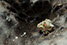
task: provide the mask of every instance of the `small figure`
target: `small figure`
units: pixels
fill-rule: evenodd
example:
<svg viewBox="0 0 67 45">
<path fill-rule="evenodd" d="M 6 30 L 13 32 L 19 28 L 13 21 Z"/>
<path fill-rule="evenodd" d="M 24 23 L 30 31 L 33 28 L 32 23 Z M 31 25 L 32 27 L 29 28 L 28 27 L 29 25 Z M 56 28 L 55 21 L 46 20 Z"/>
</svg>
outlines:
<svg viewBox="0 0 67 45">
<path fill-rule="evenodd" d="M 38 24 L 37 25 L 38 28 L 42 30 L 43 34 L 47 34 L 50 30 L 51 31 L 54 26 L 52 23 L 52 21 L 48 19 L 45 19 L 45 20 L 41 22 Z"/>
</svg>

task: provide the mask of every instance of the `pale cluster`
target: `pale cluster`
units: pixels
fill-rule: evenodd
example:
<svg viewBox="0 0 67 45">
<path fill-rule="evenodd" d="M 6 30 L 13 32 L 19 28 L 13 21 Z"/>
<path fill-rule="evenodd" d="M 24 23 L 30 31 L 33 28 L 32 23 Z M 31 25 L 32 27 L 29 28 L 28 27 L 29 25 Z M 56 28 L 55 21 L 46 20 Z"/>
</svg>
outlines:
<svg viewBox="0 0 67 45">
<path fill-rule="evenodd" d="M 37 24 L 37 27 L 41 29 L 47 30 L 51 30 L 54 26 L 52 23 L 52 21 L 48 19 L 45 19 L 45 20 Z"/>
</svg>

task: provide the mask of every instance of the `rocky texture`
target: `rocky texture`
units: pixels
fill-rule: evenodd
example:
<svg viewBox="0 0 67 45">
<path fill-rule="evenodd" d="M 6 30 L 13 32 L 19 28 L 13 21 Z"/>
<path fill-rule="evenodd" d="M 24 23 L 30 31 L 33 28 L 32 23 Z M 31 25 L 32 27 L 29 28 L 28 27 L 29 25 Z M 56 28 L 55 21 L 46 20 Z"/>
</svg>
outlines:
<svg viewBox="0 0 67 45">
<path fill-rule="evenodd" d="M 57 36 L 55 37 L 54 38 L 49 40 L 45 40 L 38 45 L 67 45 L 67 40 L 66 42 L 67 38 L 67 34 L 66 36 L 67 32 L 67 30 L 66 32 L 67 28 L 66 30 L 65 28 L 62 33 L 58 33 L 54 36 Z"/>
<path fill-rule="evenodd" d="M 33 1 L 33 5 L 31 2 L 32 5 L 30 5 L 30 0 L 26 1 L 28 0 L 21 1 L 23 0 L 9 0 L 11 1 L 7 0 L 1 0 L 0 3 L 0 45 L 66 45 L 67 43 L 66 42 L 67 38 L 66 40 L 67 36 L 66 37 L 67 32 L 67 28 L 66 30 L 67 26 L 67 13 L 64 13 L 62 12 L 66 12 L 66 5 L 65 4 L 67 3 L 63 4 L 65 6 L 58 6 L 52 11 L 54 12 L 51 12 L 53 8 L 55 5 L 53 2 L 55 2 L 55 0 L 53 1 L 48 0 L 50 1 L 48 1 L 44 0 L 46 1 L 41 0 L 43 1 L 36 0 L 38 1 L 34 3 Z M 54 24 L 58 26 L 57 28 L 56 26 L 56 30 L 50 33 L 46 36 L 44 36 L 40 34 L 39 33 L 39 29 L 37 29 L 37 25 L 38 23 L 46 18 L 51 18 L 49 19 L 53 18 L 52 19 L 56 16 L 59 15 L 59 17 L 57 17 L 57 19 Z M 23 36 L 23 33 L 26 32 L 26 35 Z M 59 29 L 58 27 L 63 27 Z M 62 9 L 65 11 L 61 11 Z M 58 13 L 60 12 L 63 14 Z M 59 2 L 61 0 L 57 1 Z M 60 8 L 61 10 L 59 10 Z M 56 9 L 58 10 L 55 10 Z"/>
</svg>

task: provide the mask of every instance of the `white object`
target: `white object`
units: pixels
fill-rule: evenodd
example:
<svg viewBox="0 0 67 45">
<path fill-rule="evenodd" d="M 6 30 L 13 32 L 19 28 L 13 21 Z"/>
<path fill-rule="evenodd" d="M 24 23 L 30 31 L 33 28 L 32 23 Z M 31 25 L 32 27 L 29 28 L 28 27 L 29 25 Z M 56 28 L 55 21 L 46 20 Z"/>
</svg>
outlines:
<svg viewBox="0 0 67 45">
<path fill-rule="evenodd" d="M 16 39 L 18 39 L 17 35 L 15 38 Z"/>
<path fill-rule="evenodd" d="M 52 23 L 52 21 L 48 19 L 45 19 L 45 20 L 41 22 L 38 24 L 37 25 L 38 28 L 48 30 L 52 29 L 54 26 Z"/>
</svg>

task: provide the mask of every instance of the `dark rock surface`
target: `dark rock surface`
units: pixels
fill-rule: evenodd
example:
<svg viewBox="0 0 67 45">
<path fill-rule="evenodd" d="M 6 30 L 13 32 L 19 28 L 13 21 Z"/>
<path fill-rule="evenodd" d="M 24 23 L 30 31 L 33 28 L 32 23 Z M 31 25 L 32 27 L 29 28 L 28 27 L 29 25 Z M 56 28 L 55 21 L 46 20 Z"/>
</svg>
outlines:
<svg viewBox="0 0 67 45">
<path fill-rule="evenodd" d="M 53 5 L 55 1 L 55 0 L 52 1 L 49 0 L 49 1 L 47 1 L 45 0 L 43 1 L 43 0 L 41 1 L 41 0 L 38 0 L 36 2 L 33 3 L 33 2 L 30 2 L 30 0 L 11 0 L 9 1 L 9 0 L 2 0 L 0 1 L 0 45 L 67 45 L 66 41 L 67 39 L 66 38 L 67 38 L 66 34 L 67 34 L 67 31 L 66 31 L 67 29 L 66 28 L 67 28 L 67 14 L 65 10 L 65 13 L 63 13 L 63 11 L 59 10 L 60 8 L 64 6 L 61 6 L 61 7 L 60 6 L 57 6 L 59 9 L 56 10 L 53 10 L 54 11 L 52 15 L 51 12 L 53 8 L 53 6 L 55 6 L 55 5 Z M 60 26 L 64 27 L 65 29 L 62 30 L 57 32 L 54 31 L 55 33 L 53 33 L 51 32 L 51 33 L 49 33 L 49 35 L 42 37 L 43 35 L 41 35 L 39 34 L 39 29 L 37 28 L 37 24 L 43 20 L 45 20 L 47 18 L 53 19 L 58 14 L 60 15 L 59 18 L 55 21 L 55 24 L 59 25 Z M 23 36 L 24 32 L 26 32 L 26 35 Z M 66 10 L 65 6 L 66 7 L 66 5 L 64 5 L 65 7 L 64 8 L 62 8 L 64 10 L 65 9 Z M 59 1 L 57 0 L 57 2 L 56 3 L 60 2 L 60 0 Z M 59 12 L 63 13 L 63 14 L 59 14 Z M 64 1 L 65 3 L 66 1 Z M 61 23 L 61 22 L 63 22 Z M 59 7 L 60 7 L 60 8 Z M 59 10 L 59 11 L 58 10 Z M 57 14 L 56 13 L 57 13 Z M 60 25 L 59 24 L 60 24 Z M 57 30 L 57 29 L 56 30 Z M 59 29 L 60 30 L 60 29 Z M 52 34 L 52 35 L 51 35 Z M 50 35 L 50 36 L 49 36 Z"/>
</svg>

